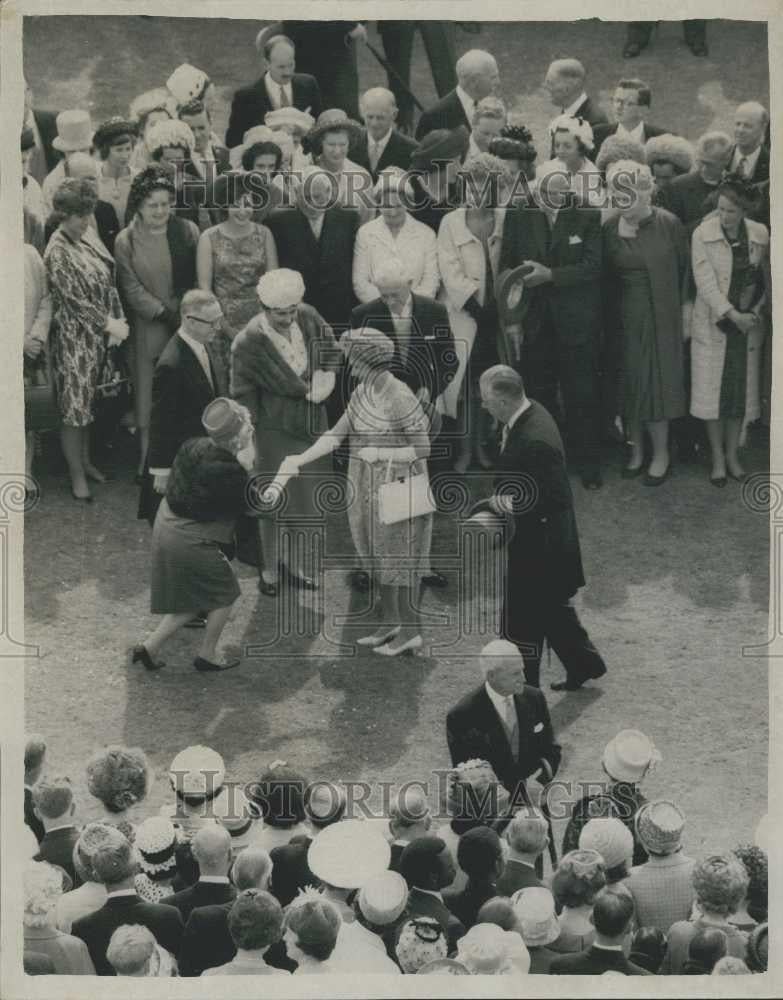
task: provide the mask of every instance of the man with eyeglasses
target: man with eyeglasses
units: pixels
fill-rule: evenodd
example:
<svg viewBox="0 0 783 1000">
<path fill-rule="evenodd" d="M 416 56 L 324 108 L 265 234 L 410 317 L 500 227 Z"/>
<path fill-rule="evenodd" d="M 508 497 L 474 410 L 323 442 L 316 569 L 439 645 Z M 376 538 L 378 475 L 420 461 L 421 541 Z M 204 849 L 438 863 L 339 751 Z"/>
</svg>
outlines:
<svg viewBox="0 0 783 1000">
<path fill-rule="evenodd" d="M 671 132 L 671 129 L 665 129 L 652 125 L 646 121 L 646 115 L 651 104 L 651 90 L 645 82 L 637 78 L 621 79 L 617 84 L 612 100 L 612 110 L 616 120 L 615 124 L 596 125 L 593 132 L 595 145 L 593 160 L 596 157 L 604 140 L 611 135 L 617 135 L 621 138 L 635 141 L 643 145 L 652 137 Z"/>
</svg>

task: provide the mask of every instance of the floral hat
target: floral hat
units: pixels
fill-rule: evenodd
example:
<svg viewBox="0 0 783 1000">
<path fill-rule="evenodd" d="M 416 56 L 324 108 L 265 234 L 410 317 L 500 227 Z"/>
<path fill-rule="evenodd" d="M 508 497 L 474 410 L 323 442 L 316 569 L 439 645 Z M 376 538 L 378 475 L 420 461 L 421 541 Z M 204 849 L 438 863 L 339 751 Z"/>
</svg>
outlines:
<svg viewBox="0 0 783 1000">
<path fill-rule="evenodd" d="M 564 131 L 577 138 L 588 151 L 592 151 L 594 147 L 594 139 L 592 127 L 588 121 L 580 117 L 575 117 L 565 114 L 561 114 L 555 118 L 550 124 L 550 132 L 553 137 L 557 131 Z"/>
<path fill-rule="evenodd" d="M 178 120 L 166 120 L 154 124 L 145 138 L 148 154 L 153 154 L 156 150 L 167 147 L 183 148 L 187 150 L 189 155 L 192 155 L 195 149 L 195 140 L 192 130 L 185 122 Z"/>
</svg>

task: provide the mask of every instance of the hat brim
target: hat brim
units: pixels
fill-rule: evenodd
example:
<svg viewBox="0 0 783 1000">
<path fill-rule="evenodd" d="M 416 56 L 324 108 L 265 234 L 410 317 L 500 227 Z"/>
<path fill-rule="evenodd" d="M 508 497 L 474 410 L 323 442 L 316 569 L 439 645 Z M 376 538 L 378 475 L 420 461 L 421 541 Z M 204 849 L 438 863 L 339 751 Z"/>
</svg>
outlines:
<svg viewBox="0 0 783 1000">
<path fill-rule="evenodd" d="M 647 768 L 641 769 L 638 773 L 621 762 L 616 755 L 613 746 L 609 745 L 605 750 L 602 759 L 604 767 L 610 776 L 615 780 L 635 784 L 641 780 L 646 772 Z"/>
<path fill-rule="evenodd" d="M 311 130 L 306 133 L 305 138 L 307 145 L 311 147 L 320 143 L 325 135 L 330 132 L 344 131 L 348 133 L 349 139 L 349 145 L 354 146 L 361 138 L 363 130 L 361 125 L 357 122 L 350 119 L 344 122 L 336 122 L 331 124 L 319 126 L 315 125 Z"/>
<path fill-rule="evenodd" d="M 525 277 L 533 271 L 532 265 L 527 264 L 504 270 L 498 278 L 496 286 L 496 297 L 500 318 L 503 323 L 519 322 L 525 313 L 529 305 L 529 301 L 524 283 Z"/>
<path fill-rule="evenodd" d="M 80 143 L 78 145 L 68 144 L 64 143 L 60 136 L 56 136 L 52 141 L 52 147 L 61 152 L 69 152 L 81 150 L 87 147 Z M 90 132 L 89 146 L 91 147 L 94 143 L 95 132 Z"/>
</svg>

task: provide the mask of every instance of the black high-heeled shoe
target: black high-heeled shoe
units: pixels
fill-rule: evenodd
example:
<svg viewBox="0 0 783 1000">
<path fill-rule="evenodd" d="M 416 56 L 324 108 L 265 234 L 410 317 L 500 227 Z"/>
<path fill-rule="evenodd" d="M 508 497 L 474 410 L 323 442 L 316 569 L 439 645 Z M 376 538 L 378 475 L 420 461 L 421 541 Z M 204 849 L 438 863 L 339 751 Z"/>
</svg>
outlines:
<svg viewBox="0 0 783 1000">
<path fill-rule="evenodd" d="M 166 666 L 165 661 L 159 660 L 155 660 L 143 643 L 133 647 L 131 657 L 131 663 L 142 662 L 148 671 L 156 671 Z"/>
<path fill-rule="evenodd" d="M 77 495 L 73 488 L 71 488 L 71 494 L 74 500 L 85 503 L 92 503 L 94 498 L 90 493 L 85 496 L 81 496 Z"/>
</svg>

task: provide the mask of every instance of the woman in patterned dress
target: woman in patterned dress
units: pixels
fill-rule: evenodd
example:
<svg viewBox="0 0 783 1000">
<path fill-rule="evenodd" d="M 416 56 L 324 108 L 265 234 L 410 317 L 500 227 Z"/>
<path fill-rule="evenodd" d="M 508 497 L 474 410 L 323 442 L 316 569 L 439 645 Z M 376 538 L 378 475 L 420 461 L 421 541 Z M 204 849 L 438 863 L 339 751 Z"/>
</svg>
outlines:
<svg viewBox="0 0 783 1000">
<path fill-rule="evenodd" d="M 253 220 L 252 193 L 245 189 L 242 173 L 225 173 L 217 178 L 214 185 L 215 203 L 225 207 L 225 219 L 217 225 L 208 229 L 200 235 L 197 251 L 197 275 L 199 288 L 214 293 L 220 303 L 224 318 L 221 330 L 215 336 L 214 343 L 229 370 L 231 345 L 237 333 L 260 312 L 256 287 L 262 275 L 278 266 L 274 239 L 269 229 Z"/>
<path fill-rule="evenodd" d="M 281 485 L 310 463 L 332 453 L 348 436 L 351 442 L 348 480 L 352 486 L 348 516 L 352 537 L 365 572 L 380 586 L 381 620 L 376 632 L 357 641 L 383 655 L 392 656 L 420 649 L 423 643 L 416 601 L 421 577 L 429 571 L 429 555 L 432 531 L 432 513 L 389 525 L 382 524 L 379 515 L 379 488 L 389 479 L 424 473 L 430 449 L 429 424 L 419 402 L 410 389 L 387 370 L 395 349 L 391 340 L 377 331 L 365 327 L 361 332 L 347 331 L 341 341 L 357 384 L 344 415 L 305 452 L 288 456 L 281 466 L 276 484 Z"/>
<path fill-rule="evenodd" d="M 257 453 L 256 472 L 271 479 L 285 456 L 304 451 L 329 426 L 324 403 L 333 390 L 340 355 L 330 327 L 313 307 L 303 303 L 305 285 L 299 272 L 282 267 L 263 275 L 256 290 L 262 311 L 235 337 L 231 351 L 231 395 L 250 410 L 256 433 Z M 312 557 L 312 548 L 307 542 L 293 551 L 291 545 L 280 546 L 279 526 L 271 516 L 259 519 L 265 561 L 258 587 L 266 596 L 277 596 L 279 567 L 284 566 L 290 579 L 298 586 L 312 591 L 318 586 L 305 567 Z M 311 474 L 292 484 L 284 514 L 288 529 L 281 540 L 286 544 L 289 537 L 300 535 L 294 526 L 311 520 L 320 514 L 318 503 L 321 475 L 330 476 L 331 465 L 326 458 L 311 469 Z"/>
<path fill-rule="evenodd" d="M 45 262 L 53 303 L 52 361 L 54 380 L 62 422 L 61 441 L 69 471 L 72 495 L 76 500 L 92 502 L 87 479 L 102 482 L 106 479 L 91 463 L 89 435 L 97 389 L 107 348 L 120 343 L 129 335 L 113 280 L 113 260 L 88 225 L 97 201 L 96 188 L 88 181 L 69 178 L 61 183 L 54 195 L 54 208 L 60 222 L 46 249 Z"/>
<path fill-rule="evenodd" d="M 720 488 L 727 484 L 727 476 L 742 482 L 745 473 L 737 454 L 743 427 L 760 416 L 760 361 L 766 309 L 768 304 L 769 234 L 765 226 L 745 216 L 756 206 L 757 192 L 743 179 L 731 176 L 718 187 L 718 211 L 706 217 L 694 231 L 692 241 L 692 265 L 697 294 L 693 312 L 691 353 L 692 373 L 691 414 L 705 421 L 712 455 L 711 483 Z"/>
</svg>

